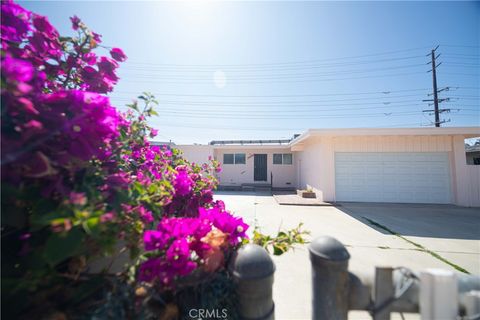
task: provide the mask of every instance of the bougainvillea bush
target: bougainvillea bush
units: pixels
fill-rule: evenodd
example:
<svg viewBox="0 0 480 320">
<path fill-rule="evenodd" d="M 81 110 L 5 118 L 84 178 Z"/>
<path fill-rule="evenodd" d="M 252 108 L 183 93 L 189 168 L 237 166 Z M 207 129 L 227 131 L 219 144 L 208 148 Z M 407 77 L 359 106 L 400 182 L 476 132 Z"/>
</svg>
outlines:
<svg viewBox="0 0 480 320">
<path fill-rule="evenodd" d="M 146 284 L 141 289 L 167 293 L 180 292 L 181 282 L 196 275 L 223 274 L 229 254 L 245 240 L 248 227 L 241 219 L 227 212 L 222 202 L 213 200 L 212 191 L 216 186 L 215 171 L 220 169 L 215 161 L 201 166 L 188 163 L 175 149 L 151 145 L 147 140 L 156 136 L 156 131 L 148 126 L 147 118 L 156 114 L 154 97 L 148 94 L 139 95 L 140 103 L 133 102 L 124 114 L 111 105 L 107 95 L 118 81 L 116 70 L 127 58 L 121 49 L 104 46 L 100 35 L 90 31 L 78 17 L 70 17 L 74 36 L 61 36 L 45 17 L 31 12 L 10 1 L 1 1 L 1 106 L 2 286 L 2 314 L 7 318 L 74 318 L 89 308 L 95 310 L 100 305 L 120 301 L 118 282 L 141 284 Z M 112 278 L 108 272 L 91 274 L 90 262 L 101 257 L 112 257 L 119 251 L 127 250 L 130 254 L 130 268 Z M 106 291 L 105 295 L 91 303 L 87 298 Z M 129 300 L 134 314 L 141 302 Z M 132 318 L 126 311 L 117 317 Z M 140 290 L 134 298 L 145 296 Z"/>
</svg>

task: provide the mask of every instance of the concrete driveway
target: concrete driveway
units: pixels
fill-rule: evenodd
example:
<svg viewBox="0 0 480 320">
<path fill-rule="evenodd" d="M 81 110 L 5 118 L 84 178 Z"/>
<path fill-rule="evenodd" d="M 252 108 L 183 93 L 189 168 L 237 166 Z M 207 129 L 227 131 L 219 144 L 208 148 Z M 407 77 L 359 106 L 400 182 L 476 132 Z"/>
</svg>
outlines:
<svg viewBox="0 0 480 320">
<path fill-rule="evenodd" d="M 246 193 L 218 192 L 214 198 L 224 200 L 228 209 L 243 217 L 251 225 L 258 225 L 263 233 L 274 234 L 280 229 L 291 229 L 303 221 L 305 229 L 311 231 L 311 239 L 323 235 L 333 236 L 346 245 L 351 255 L 350 270 L 360 273 L 373 273 L 375 266 L 404 266 L 416 271 L 428 268 L 441 268 L 456 271 L 464 269 L 471 273 L 480 274 L 480 210 L 452 206 L 434 205 L 369 204 L 359 203 L 343 203 L 337 207 L 280 206 L 269 193 Z M 274 292 L 277 319 L 311 319 L 311 281 L 310 264 L 307 246 L 302 246 L 291 252 L 274 258 L 277 268 L 275 275 Z M 366 312 L 351 312 L 349 319 L 371 319 Z M 432 256 L 430 251 L 442 256 L 449 264 Z M 406 315 L 405 319 L 418 319 L 418 315 Z M 402 319 L 395 316 L 391 319 Z"/>
</svg>

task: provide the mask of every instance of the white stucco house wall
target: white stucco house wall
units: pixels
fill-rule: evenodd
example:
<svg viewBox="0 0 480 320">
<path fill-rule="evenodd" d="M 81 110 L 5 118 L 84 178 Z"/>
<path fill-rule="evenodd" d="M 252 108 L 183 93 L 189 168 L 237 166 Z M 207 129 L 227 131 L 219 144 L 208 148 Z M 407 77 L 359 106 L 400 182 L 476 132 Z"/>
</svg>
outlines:
<svg viewBox="0 0 480 320">
<path fill-rule="evenodd" d="M 200 163 L 206 162 L 210 156 L 222 163 L 222 172 L 217 175 L 221 186 L 238 186 L 255 184 L 264 185 L 272 183 L 273 188 L 312 188 L 323 201 L 335 202 L 339 201 L 454 204 L 464 206 L 480 206 L 480 166 L 467 165 L 464 142 L 465 138 L 480 137 L 480 127 L 427 127 L 421 128 L 329 129 L 311 129 L 292 140 L 281 144 L 240 144 L 180 145 L 174 146 L 184 152 L 185 157 L 193 162 Z"/>
</svg>

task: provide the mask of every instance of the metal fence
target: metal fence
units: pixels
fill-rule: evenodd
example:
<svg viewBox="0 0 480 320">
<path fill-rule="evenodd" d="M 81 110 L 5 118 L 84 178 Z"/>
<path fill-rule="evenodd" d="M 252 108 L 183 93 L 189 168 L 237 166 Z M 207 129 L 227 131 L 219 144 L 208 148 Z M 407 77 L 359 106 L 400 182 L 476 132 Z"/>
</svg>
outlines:
<svg viewBox="0 0 480 320">
<path fill-rule="evenodd" d="M 349 310 L 365 310 L 369 312 L 373 320 L 389 320 L 392 312 L 420 313 L 422 320 L 467 320 L 480 319 L 480 277 L 455 273 L 451 271 L 440 269 L 427 269 L 417 274 L 406 268 L 377 267 L 374 277 L 362 276 L 348 271 L 349 254 L 344 245 L 332 237 L 318 237 L 310 244 L 309 249 L 312 268 L 312 319 L 333 320 L 347 320 Z M 241 318 L 253 320 L 274 319 L 274 303 L 272 298 L 273 276 L 275 268 L 273 261 L 263 248 L 255 245 L 247 245 L 238 251 L 232 270 L 237 283 Z"/>
</svg>

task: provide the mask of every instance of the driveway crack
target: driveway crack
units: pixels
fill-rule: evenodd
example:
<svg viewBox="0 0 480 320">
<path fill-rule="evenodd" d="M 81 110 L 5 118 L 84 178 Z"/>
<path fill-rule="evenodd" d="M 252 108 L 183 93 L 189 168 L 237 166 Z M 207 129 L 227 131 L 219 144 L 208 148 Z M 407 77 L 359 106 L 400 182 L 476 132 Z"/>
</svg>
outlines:
<svg viewBox="0 0 480 320">
<path fill-rule="evenodd" d="M 368 222 L 369 224 L 385 231 L 400 238 L 416 247 L 418 250 L 429 254 L 435 258 L 449 265 L 459 271 L 467 274 L 471 274 L 467 270 L 456 264 L 443 257 L 436 252 L 429 249 L 418 243 L 407 238 L 387 227 L 377 222 L 366 217 L 362 216 L 362 218 Z"/>
</svg>

